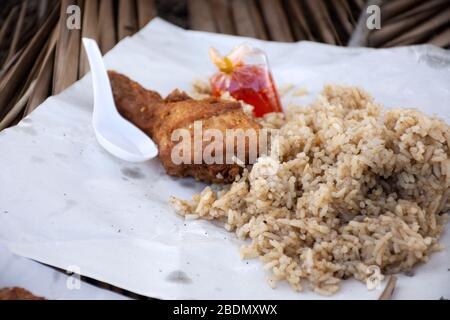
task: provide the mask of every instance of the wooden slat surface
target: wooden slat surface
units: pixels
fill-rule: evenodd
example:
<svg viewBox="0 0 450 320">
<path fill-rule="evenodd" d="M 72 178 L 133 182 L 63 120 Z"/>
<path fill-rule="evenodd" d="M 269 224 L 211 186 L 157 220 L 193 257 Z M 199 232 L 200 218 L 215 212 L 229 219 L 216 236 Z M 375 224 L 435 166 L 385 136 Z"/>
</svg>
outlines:
<svg viewBox="0 0 450 320">
<path fill-rule="evenodd" d="M 49 1 L 41 1 L 43 0 L 39 1 L 37 13 L 39 23 L 42 23 L 45 19 L 49 10 L 49 5 L 50 5 Z"/>
<path fill-rule="evenodd" d="M 353 14 L 352 10 L 348 1 L 349 0 L 342 0 L 341 3 L 344 9 L 352 24 L 352 25 L 356 25 L 358 20 L 358 17 L 355 17 Z M 362 12 L 358 13 L 361 14 Z"/>
<path fill-rule="evenodd" d="M 15 21 L 15 18 L 19 10 L 19 9 L 18 5 L 11 10 L 3 24 L 0 29 L 0 48 L 4 48 L 10 45 L 6 42 L 8 34 L 12 28 Z"/>
<path fill-rule="evenodd" d="M 40 67 L 43 62 L 45 58 L 46 52 L 50 43 L 50 39 L 48 39 L 45 44 L 40 51 L 32 66 L 32 67 L 26 77 L 26 79 L 18 92 L 18 96 L 14 97 L 13 102 L 17 103 L 20 98 L 28 88 L 35 79 L 36 78 L 39 71 Z"/>
<path fill-rule="evenodd" d="M 382 13 L 381 18 L 383 22 L 388 20 L 405 11 L 411 8 L 414 8 L 415 6 L 424 2 L 423 0 L 392 0 L 390 1 L 385 1 L 382 6 Z"/>
<path fill-rule="evenodd" d="M 190 25 L 191 29 L 204 31 L 211 32 L 215 32 L 217 31 L 215 23 L 212 14 L 211 2 L 208 0 L 187 0 L 189 16 L 190 18 Z"/>
<path fill-rule="evenodd" d="M 36 85 L 31 95 L 24 113 L 24 116 L 26 116 L 36 109 L 36 107 L 42 103 L 48 96 L 51 92 L 52 88 L 52 80 L 57 41 L 59 36 L 59 28 L 55 27 L 50 38 L 44 60 L 41 66 L 38 74 L 36 80 Z"/>
<path fill-rule="evenodd" d="M 349 37 L 353 31 L 354 27 L 350 21 L 345 7 L 343 3 L 347 0 L 335 0 L 329 2 L 331 7 L 333 8 L 336 15 L 339 21 L 339 23 L 345 31 L 347 36 Z"/>
<path fill-rule="evenodd" d="M 404 33 L 383 45 L 386 47 L 398 46 L 417 43 L 428 36 L 432 32 L 437 30 L 445 25 L 449 23 L 450 11 L 450 6 L 448 9 L 439 12 L 439 13 L 424 21 L 415 27 L 405 33 Z"/>
<path fill-rule="evenodd" d="M 125 38 L 134 34 L 138 29 L 138 23 L 136 9 L 134 1 L 128 0 L 119 0 L 118 17 L 118 39 L 119 41 Z"/>
<path fill-rule="evenodd" d="M 254 26 L 256 34 L 256 37 L 260 39 L 267 40 L 269 39 L 263 18 L 257 5 L 257 0 L 251 0 L 247 2 L 247 6 L 251 19 L 252 22 Z"/>
<path fill-rule="evenodd" d="M 17 21 L 15 23 L 15 29 L 9 51 L 6 61 L 8 61 L 18 50 L 18 44 L 20 40 L 20 38 L 24 30 L 24 26 L 28 5 L 28 1 L 26 0 L 22 2 L 22 3 Z"/>
<path fill-rule="evenodd" d="M 438 46 L 443 47 L 450 47 L 450 28 L 448 28 L 431 38 L 429 42 L 428 43 Z"/>
<path fill-rule="evenodd" d="M 262 18 L 256 4 L 256 0 L 232 0 L 231 2 L 233 19 L 234 19 L 236 29 L 236 33 L 241 36 L 258 38 L 264 40 L 268 39 L 267 34 L 265 30 Z"/>
<path fill-rule="evenodd" d="M 98 41 L 98 27 L 99 5 L 98 0 L 86 0 L 85 2 L 83 15 L 82 36 L 88 38 Z M 82 48 L 80 50 L 79 74 L 79 78 L 85 75 L 89 70 L 89 65 L 86 54 Z"/>
<path fill-rule="evenodd" d="M 25 48 L 22 48 L 11 58 L 4 64 L 0 70 L 0 86 L 2 81 L 3 78 L 16 63 L 18 61 L 22 54 L 25 50 Z"/>
<path fill-rule="evenodd" d="M 18 0 L 14 3 L 10 0 L 6 0 L 8 11 L 0 7 L 0 90 L 5 89 L 12 100 L 7 103 L 4 97 L 0 97 L 2 112 L 4 116 L 27 90 L 33 80 L 39 79 L 30 95 L 24 115 L 30 112 L 49 94 L 49 82 L 52 93 L 59 93 L 86 73 L 89 69 L 86 57 L 80 46 L 81 36 L 97 39 L 103 53 L 108 52 L 119 40 L 132 35 L 145 25 L 162 10 L 161 14 L 168 19 L 185 27 L 189 26 L 193 29 L 245 36 L 268 40 L 283 41 L 311 40 L 344 46 L 355 33 L 357 21 L 366 4 L 365 0 L 166 0 Z M 450 0 L 389 0 L 382 3 L 382 29 L 373 31 L 363 35 L 370 46 L 381 47 L 426 42 L 444 47 L 450 47 L 449 33 L 450 25 L 448 17 L 450 8 Z M 59 14 L 66 18 L 65 8 L 72 3 L 82 7 L 82 31 L 68 31 L 64 24 L 65 19 L 60 21 L 53 50 L 46 52 L 44 60 L 37 58 L 42 55 L 38 46 L 32 57 L 34 64 L 30 61 L 29 43 L 44 22 L 52 8 L 62 2 L 64 7 Z M 18 91 L 8 91 L 17 85 Z M 166 10 L 174 10 L 169 15 Z M 50 38 L 50 32 L 45 37 Z"/>
<path fill-rule="evenodd" d="M 114 13 L 114 5 L 113 0 L 101 0 L 100 5 L 99 12 L 101 13 L 99 16 L 99 40 L 101 49 L 104 54 L 111 50 L 117 42 L 117 34 Z"/>
<path fill-rule="evenodd" d="M 263 15 L 268 28 L 268 32 L 272 40 L 286 42 L 291 42 L 295 40 L 289 26 L 288 18 L 283 8 L 282 0 L 273 0 L 269 1 L 265 0 L 260 0 L 259 3 L 262 9 Z"/>
<path fill-rule="evenodd" d="M 231 1 L 227 0 L 211 0 L 211 7 L 212 15 L 215 21 L 217 32 L 226 34 L 230 34 L 232 35 L 236 33 L 235 31 L 233 19 L 232 18 Z"/>
<path fill-rule="evenodd" d="M 382 28 L 378 30 L 371 32 L 368 38 L 368 44 L 371 46 L 377 47 L 385 45 L 395 38 L 399 35 L 403 34 L 420 23 L 428 19 L 433 16 L 433 12 L 426 11 L 422 11 L 416 15 L 400 20 L 392 20 L 392 22 L 388 23 Z"/>
<path fill-rule="evenodd" d="M 40 66 L 45 58 L 45 53 L 50 41 L 48 40 L 40 52 L 35 61 L 23 84 L 18 91 L 18 94 L 9 102 L 12 107 L 5 115 L 0 126 L 0 130 L 4 129 L 15 122 L 15 121 L 20 119 L 26 106 L 28 100 L 30 96 L 34 90 L 36 83 L 36 77 L 39 71 Z"/>
<path fill-rule="evenodd" d="M 427 12 L 436 12 L 441 9 L 445 8 L 445 7 L 450 5 L 450 1 L 448 0 L 428 0 L 416 5 L 400 13 L 393 17 L 390 21 L 399 21 L 410 18 L 417 15 Z M 450 16 L 449 18 L 449 23 L 450 21 Z"/>
<path fill-rule="evenodd" d="M 143 28 L 146 25 L 157 15 L 157 11 L 156 7 L 155 2 L 154 0 L 137 0 L 137 4 L 138 22 L 139 29 Z"/>
<path fill-rule="evenodd" d="M 27 102 L 29 97 L 34 89 L 36 83 L 35 79 L 25 92 L 23 96 L 21 96 L 18 102 L 12 106 L 11 110 L 4 116 L 0 122 L 0 131 L 3 130 L 11 125 L 16 118 L 26 105 Z"/>
<path fill-rule="evenodd" d="M 308 9 L 311 18 L 312 24 L 316 28 L 314 28 L 320 37 L 321 41 L 331 44 L 335 44 L 337 43 L 334 32 L 333 33 L 332 27 L 329 23 L 329 18 L 325 12 L 323 7 L 324 7 L 322 2 L 318 0 L 305 0 L 305 5 Z"/>
<path fill-rule="evenodd" d="M 362 10 L 365 6 L 365 0 L 349 0 L 353 2 L 355 6 L 357 6 L 359 10 Z"/>
<path fill-rule="evenodd" d="M 241 36 L 252 37 L 257 37 L 257 33 L 251 17 L 250 12 L 248 8 L 248 1 L 232 0 L 232 12 L 233 16 L 236 26 L 236 30 L 237 34 Z"/>
<path fill-rule="evenodd" d="M 27 73 L 32 66 L 41 49 L 45 43 L 46 37 L 50 32 L 58 19 L 58 7 L 56 7 L 53 13 L 49 17 L 46 22 L 35 35 L 21 55 L 14 66 L 4 75 L 0 81 L 0 118 L 6 114 L 9 110 L 7 110 L 8 106 L 20 84 L 23 79 L 27 74 Z"/>
<path fill-rule="evenodd" d="M 293 31 L 296 38 L 296 40 L 307 40 L 314 41 L 314 37 L 310 27 L 307 22 L 306 14 L 304 9 L 301 4 L 298 0 L 288 0 L 288 11 L 291 16 L 292 23 L 293 27 Z"/>
<path fill-rule="evenodd" d="M 321 12 L 322 18 L 325 22 L 326 27 L 333 36 L 334 40 L 335 40 L 335 44 L 341 45 L 344 43 L 340 41 L 340 40 L 335 26 L 332 20 L 329 12 L 325 3 L 326 0 L 316 0 L 319 12 Z M 364 1 L 360 0 L 358 4 L 359 7 L 364 7 Z"/>
</svg>

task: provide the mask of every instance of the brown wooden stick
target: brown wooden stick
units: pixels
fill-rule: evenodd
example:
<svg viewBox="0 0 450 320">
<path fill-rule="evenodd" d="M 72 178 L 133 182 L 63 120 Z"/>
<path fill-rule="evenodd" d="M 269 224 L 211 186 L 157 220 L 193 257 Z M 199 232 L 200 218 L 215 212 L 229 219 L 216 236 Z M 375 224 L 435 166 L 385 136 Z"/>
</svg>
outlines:
<svg viewBox="0 0 450 320">
<path fill-rule="evenodd" d="M 399 14 L 394 17 L 393 17 L 387 22 L 391 23 L 394 21 L 398 21 L 406 19 L 423 13 L 426 11 L 430 11 L 436 13 L 438 9 L 439 10 L 446 7 L 450 7 L 450 2 L 447 0 L 428 0 L 423 3 L 406 10 Z M 449 16 L 449 20 L 450 22 L 450 18 Z"/>
<path fill-rule="evenodd" d="M 351 24 L 355 27 L 358 21 L 359 17 L 355 17 L 354 18 L 353 13 L 348 1 L 350 0 L 343 0 L 342 2 L 342 6 L 343 6 L 345 11 L 349 17 L 350 19 Z"/>
<path fill-rule="evenodd" d="M 83 16 L 82 37 L 90 38 L 98 41 L 98 29 L 99 5 L 97 0 L 87 0 L 85 3 Z M 82 48 L 79 55 L 79 78 L 82 78 L 89 70 L 89 65 L 86 54 Z"/>
<path fill-rule="evenodd" d="M 243 0 L 232 0 L 232 13 L 236 28 L 237 34 L 241 36 L 252 37 L 257 38 L 257 33 L 255 27 L 252 21 L 251 16 L 247 4 L 247 0 L 241 1 Z"/>
<path fill-rule="evenodd" d="M 39 1 L 37 12 L 38 18 L 38 22 L 41 23 L 45 20 L 45 18 L 48 12 L 49 6 L 49 1 L 47 0 L 43 0 Z"/>
<path fill-rule="evenodd" d="M 374 6 L 381 7 L 385 0 L 367 0 L 367 8 L 363 10 L 360 16 L 353 32 L 346 46 L 353 47 L 364 47 L 369 46 L 369 37 L 372 31 L 371 28 L 368 28 L 367 23 L 372 13 L 367 10 L 370 6 Z"/>
<path fill-rule="evenodd" d="M 321 38 L 320 40 L 326 43 L 332 44 L 336 44 L 335 34 L 334 27 L 329 25 L 328 19 L 324 10 L 322 2 L 315 0 L 305 0 L 305 5 L 307 6 L 308 10 L 311 15 L 311 20 L 313 24 Z"/>
<path fill-rule="evenodd" d="M 396 276 L 391 276 L 385 289 L 379 298 L 379 300 L 391 300 L 395 289 L 396 288 L 397 278 Z"/>
<path fill-rule="evenodd" d="M 18 60 L 4 76 L 0 82 L 0 105 L 0 114 L 5 110 L 21 82 L 24 78 L 35 61 L 36 55 L 45 43 L 48 36 L 58 20 L 59 7 L 55 7 L 52 13 L 45 23 L 31 40 Z"/>
<path fill-rule="evenodd" d="M 267 34 L 265 30 L 261 15 L 258 9 L 254 0 L 234 0 L 231 2 L 232 14 L 236 29 L 236 33 L 241 36 L 257 38 L 262 39 L 268 39 Z"/>
<path fill-rule="evenodd" d="M 23 96 L 25 92 L 31 84 L 36 78 L 39 71 L 43 63 L 48 48 L 50 44 L 51 38 L 52 37 L 50 37 L 45 44 L 38 54 L 32 67 L 28 74 L 26 80 L 18 91 L 17 97 L 15 99 L 16 104 L 17 102 L 21 96 Z"/>
<path fill-rule="evenodd" d="M 366 4 L 365 2 L 367 1 L 363 0 L 353 0 L 353 1 L 355 4 L 359 9 L 359 10 L 363 10 L 361 9 L 365 8 Z"/>
<path fill-rule="evenodd" d="M 66 25 L 66 11 L 68 6 L 77 4 L 76 0 L 61 0 L 61 4 L 58 23 L 57 28 L 59 29 L 58 34 L 58 38 L 56 50 L 54 63 L 55 67 L 54 70 L 52 90 L 52 94 L 56 94 L 62 91 L 65 84 L 62 84 L 62 78 L 64 75 L 64 71 L 62 66 L 64 65 L 67 59 L 67 45 L 69 37 L 69 31 Z M 74 78 L 72 75 L 72 80 Z"/>
<path fill-rule="evenodd" d="M 125 38 L 134 34 L 138 29 L 137 15 L 134 1 L 126 0 L 119 0 L 118 21 L 118 37 L 119 41 Z"/>
<path fill-rule="evenodd" d="M 114 17 L 114 13 L 113 0 L 100 0 L 99 19 L 99 40 L 101 49 L 103 54 L 105 54 L 113 48 L 117 42 L 117 37 L 116 26 Z"/>
<path fill-rule="evenodd" d="M 423 11 L 416 15 L 408 18 L 390 23 L 384 26 L 379 30 L 375 30 L 369 34 L 368 39 L 368 44 L 373 47 L 377 47 L 382 46 L 400 35 L 401 35 L 408 31 L 415 26 L 429 18 L 433 16 L 433 12 L 427 11 Z"/>
<path fill-rule="evenodd" d="M 217 30 L 212 14 L 211 3 L 207 0 L 189 0 L 187 1 L 190 26 L 192 29 L 210 32 L 216 32 Z"/>
<path fill-rule="evenodd" d="M 5 61 L 7 62 L 18 50 L 18 44 L 24 28 L 24 21 L 26 16 L 28 5 L 28 0 L 23 0 L 18 19 L 16 23 L 16 25 L 14 33 L 10 47 L 9 52 Z"/>
<path fill-rule="evenodd" d="M 388 20 L 397 15 L 409 9 L 414 7 L 418 4 L 422 3 L 424 1 L 422 0 L 393 0 L 391 1 L 385 1 L 381 8 L 382 9 L 382 13 L 381 18 L 383 22 Z"/>
<path fill-rule="evenodd" d="M 235 29 L 233 24 L 232 17 L 230 1 L 226 0 L 211 0 L 211 7 L 214 18 L 216 22 L 217 31 L 220 33 L 229 34 L 236 34 Z"/>
<path fill-rule="evenodd" d="M 78 71 L 80 47 L 80 40 L 81 34 L 80 30 L 69 30 L 66 25 L 67 14 L 66 13 L 67 7 L 71 5 L 82 5 L 82 0 L 62 0 L 61 5 L 59 27 L 59 38 L 57 44 L 55 59 L 55 64 L 53 82 L 53 93 L 54 95 L 58 94 L 75 82 L 78 78 Z"/>
<path fill-rule="evenodd" d="M 336 43 L 339 45 L 342 45 L 335 26 L 328 11 L 328 9 L 324 1 L 326 0 L 317 0 L 316 2 L 323 16 L 323 18 L 328 26 L 329 29 L 333 35 Z M 364 6 L 364 0 L 360 0 L 362 1 L 358 4 Z"/>
<path fill-rule="evenodd" d="M 51 59 L 54 59 L 55 54 L 55 50 L 53 50 L 48 60 L 44 63 L 43 68 L 38 76 L 36 80 L 36 85 L 25 109 L 24 114 L 24 118 L 30 114 L 40 105 L 48 98 L 51 93 L 51 89 L 53 68 L 53 64 L 51 61 Z"/>
<path fill-rule="evenodd" d="M 262 9 L 262 11 L 268 30 L 270 36 L 272 40 L 286 42 L 292 42 L 294 39 L 288 23 L 288 20 L 281 1 L 277 0 L 267 1 L 263 0 L 259 2 Z"/>
<path fill-rule="evenodd" d="M 256 0 L 247 0 L 246 3 L 249 14 L 256 33 L 256 37 L 260 39 L 267 40 L 268 36 L 260 10 L 258 8 Z"/>
<path fill-rule="evenodd" d="M 383 47 L 390 47 L 395 46 L 415 44 L 430 36 L 428 35 L 434 31 L 435 31 L 443 26 L 449 22 L 448 18 L 450 15 L 450 8 L 442 11 L 421 23 L 416 26 L 416 27 L 387 43 L 383 44 Z"/>
<path fill-rule="evenodd" d="M 354 28 L 351 22 L 350 23 L 350 18 L 347 12 L 343 3 L 345 0 L 336 0 L 334 1 L 330 1 L 331 6 L 333 7 L 337 17 L 347 36 L 348 36 L 352 33 Z"/>
<path fill-rule="evenodd" d="M 36 77 L 40 67 L 44 59 L 45 55 L 46 48 L 48 45 L 48 41 L 43 49 L 39 53 L 33 66 L 27 77 L 26 81 L 22 84 L 20 89 L 16 95 L 11 101 L 10 104 L 13 108 L 4 110 L 4 119 L 8 119 L 5 123 L 6 126 L 10 126 L 23 110 L 25 108 L 28 98 L 31 93 L 29 91 L 31 86 L 33 87 L 30 91 L 34 91 L 34 85 L 36 82 Z M 21 103 L 23 96 L 28 96 L 26 100 L 25 99 L 25 104 Z"/>
<path fill-rule="evenodd" d="M 4 76 L 16 62 L 19 58 L 25 49 L 23 48 L 22 48 L 7 62 L 3 65 L 0 71 L 0 84 L 1 82 L 1 78 L 2 80 Z"/>
<path fill-rule="evenodd" d="M 448 28 L 446 29 L 429 40 L 428 43 L 431 44 L 445 48 L 450 46 L 450 28 Z"/>
<path fill-rule="evenodd" d="M 36 80 L 36 85 L 31 95 L 26 108 L 24 112 L 24 117 L 28 116 L 31 112 L 35 110 L 51 93 L 52 80 L 53 72 L 53 66 L 56 49 L 56 43 L 58 38 L 59 28 L 56 27 L 53 31 L 45 56 L 44 60 L 38 73 Z"/>
<path fill-rule="evenodd" d="M 141 29 L 144 27 L 157 15 L 157 11 L 156 6 L 154 0 L 137 0 L 137 4 L 138 20 L 139 28 Z"/>
<path fill-rule="evenodd" d="M 8 127 L 16 118 L 26 105 L 27 102 L 35 86 L 36 82 L 36 80 L 31 83 L 31 84 L 28 88 L 25 93 L 20 99 L 11 109 L 6 115 L 0 122 L 0 131 L 1 131 Z"/>
<path fill-rule="evenodd" d="M 297 40 L 307 40 L 314 41 L 314 37 L 312 32 L 307 22 L 306 15 L 299 1 L 295 0 L 288 0 L 288 7 L 292 17 L 293 23 L 293 29 L 295 36 Z"/>
</svg>

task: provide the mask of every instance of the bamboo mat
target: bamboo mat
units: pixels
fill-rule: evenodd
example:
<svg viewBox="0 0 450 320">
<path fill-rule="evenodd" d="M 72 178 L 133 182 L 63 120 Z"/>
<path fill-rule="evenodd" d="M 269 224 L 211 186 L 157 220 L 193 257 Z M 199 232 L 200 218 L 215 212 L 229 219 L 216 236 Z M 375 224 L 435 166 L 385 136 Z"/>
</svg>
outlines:
<svg viewBox="0 0 450 320">
<path fill-rule="evenodd" d="M 152 0 L 19 0 L 5 1 L 0 10 L 0 131 L 15 124 L 29 114 L 49 96 L 60 92 L 82 77 L 89 69 L 86 57 L 80 45 L 81 37 L 91 37 L 98 41 L 104 54 L 120 40 L 135 33 L 157 15 L 184 28 L 252 37 L 269 40 L 289 42 L 303 40 L 315 41 L 344 46 L 348 44 L 355 31 L 359 17 L 366 9 L 366 0 Z M 450 0 L 391 0 L 382 2 L 382 29 L 371 32 L 364 37 L 362 44 L 373 47 L 388 47 L 421 43 L 429 43 L 446 48 L 450 47 Z M 81 9 L 82 19 L 81 30 L 70 30 L 66 27 L 67 9 L 69 5 L 78 5 Z"/>
</svg>

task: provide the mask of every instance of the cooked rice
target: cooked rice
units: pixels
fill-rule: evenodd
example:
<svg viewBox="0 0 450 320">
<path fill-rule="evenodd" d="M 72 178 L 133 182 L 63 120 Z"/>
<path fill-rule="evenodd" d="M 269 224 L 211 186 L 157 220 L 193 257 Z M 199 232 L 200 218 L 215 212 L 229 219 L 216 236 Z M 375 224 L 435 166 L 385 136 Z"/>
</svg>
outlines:
<svg viewBox="0 0 450 320">
<path fill-rule="evenodd" d="M 268 115 L 263 122 L 266 126 L 280 129 L 273 142 L 279 154 L 261 157 L 250 172 L 246 172 L 233 184 L 216 193 L 209 186 L 191 202 L 175 199 L 170 200 L 179 214 L 191 218 L 223 221 L 226 229 L 235 232 L 239 238 L 251 240 L 240 249 L 243 259 L 259 258 L 270 273 L 269 284 L 274 287 L 278 281 L 287 281 L 294 290 L 301 291 L 305 285 L 319 294 L 329 295 L 338 291 L 341 280 L 352 277 L 365 282 L 372 287 L 374 279 L 382 275 L 410 270 L 417 263 L 428 261 L 430 254 L 443 248 L 437 241 L 444 229 L 450 204 L 450 126 L 442 121 L 425 115 L 417 111 L 404 109 L 384 110 L 364 91 L 353 87 L 327 86 L 317 101 L 310 106 L 290 108 L 285 115 Z"/>
<path fill-rule="evenodd" d="M 282 97 L 286 96 L 289 92 L 295 88 L 295 86 L 293 84 L 289 83 L 278 88 L 278 92 L 280 97 Z"/>
<path fill-rule="evenodd" d="M 307 89 L 302 87 L 302 88 L 297 89 L 292 95 L 295 97 L 302 97 L 306 95 L 308 95 L 308 91 Z"/>
</svg>

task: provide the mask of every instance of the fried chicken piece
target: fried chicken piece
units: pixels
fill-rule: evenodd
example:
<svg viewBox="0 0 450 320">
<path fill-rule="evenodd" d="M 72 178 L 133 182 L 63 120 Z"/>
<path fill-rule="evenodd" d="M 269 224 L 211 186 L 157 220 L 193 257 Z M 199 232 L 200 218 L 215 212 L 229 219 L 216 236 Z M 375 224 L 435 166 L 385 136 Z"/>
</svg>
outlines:
<svg viewBox="0 0 450 320">
<path fill-rule="evenodd" d="M 6 301 L 11 300 L 45 300 L 44 298 L 35 296 L 33 294 L 26 290 L 21 288 L 6 288 L 4 289 L 0 289 L 0 300 Z"/>
<path fill-rule="evenodd" d="M 210 183 L 231 183 L 242 171 L 242 167 L 236 164 L 207 164 L 203 161 L 195 165 L 194 161 L 209 143 L 208 141 L 203 141 L 203 147 L 201 151 L 194 148 L 194 123 L 198 121 L 202 122 L 203 131 L 213 128 L 221 131 L 224 137 L 227 129 L 255 130 L 257 135 L 261 127 L 254 119 L 245 114 L 240 103 L 226 101 L 215 98 L 210 98 L 202 100 L 194 100 L 187 94 L 179 90 L 173 91 L 165 100 L 156 92 L 147 90 L 125 76 L 113 71 L 109 71 L 115 102 L 120 114 L 149 135 L 159 147 L 159 157 L 167 172 L 170 176 L 183 177 L 192 176 L 199 180 Z M 180 141 L 172 141 L 172 135 L 176 129 L 185 129 L 190 132 L 191 140 L 191 162 L 186 164 L 175 164 L 172 160 L 172 150 Z M 226 163 L 227 151 L 224 143 L 223 150 L 223 163 Z M 246 159 L 241 159 L 245 164 L 248 160 L 248 145 L 246 145 Z M 235 149 L 233 154 L 236 154 L 237 146 L 235 142 Z"/>
</svg>

